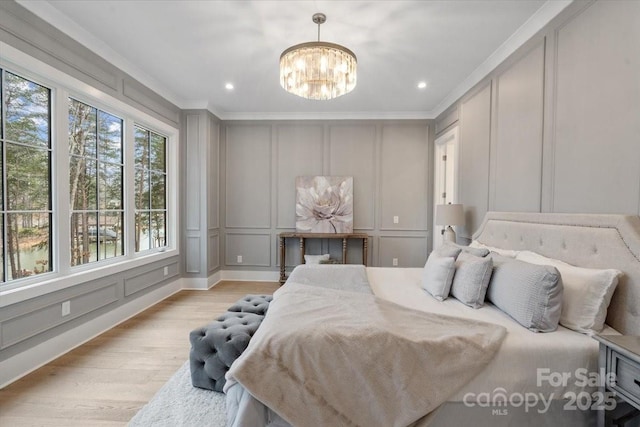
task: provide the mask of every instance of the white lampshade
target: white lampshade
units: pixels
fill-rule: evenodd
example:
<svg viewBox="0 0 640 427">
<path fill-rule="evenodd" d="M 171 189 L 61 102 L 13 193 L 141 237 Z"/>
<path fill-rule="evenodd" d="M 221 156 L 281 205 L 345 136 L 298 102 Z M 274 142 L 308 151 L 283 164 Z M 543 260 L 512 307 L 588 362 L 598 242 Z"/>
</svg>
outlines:
<svg viewBox="0 0 640 427">
<path fill-rule="evenodd" d="M 437 225 L 464 225 L 464 213 L 462 204 L 441 204 L 436 206 L 435 223 Z"/>
</svg>

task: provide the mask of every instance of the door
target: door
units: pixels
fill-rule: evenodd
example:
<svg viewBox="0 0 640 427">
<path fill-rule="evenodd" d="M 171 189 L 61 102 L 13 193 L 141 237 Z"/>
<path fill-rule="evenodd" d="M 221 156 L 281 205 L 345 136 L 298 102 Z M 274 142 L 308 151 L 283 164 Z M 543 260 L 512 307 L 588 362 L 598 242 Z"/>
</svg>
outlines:
<svg viewBox="0 0 640 427">
<path fill-rule="evenodd" d="M 456 126 L 439 137 L 435 141 L 435 153 L 434 157 L 435 167 L 433 215 L 435 221 L 435 211 L 436 205 L 440 204 L 457 203 L 457 178 L 458 156 L 458 127 Z M 442 233 L 444 230 L 444 226 L 437 226 L 433 224 L 433 248 L 434 250 L 442 244 Z"/>
</svg>

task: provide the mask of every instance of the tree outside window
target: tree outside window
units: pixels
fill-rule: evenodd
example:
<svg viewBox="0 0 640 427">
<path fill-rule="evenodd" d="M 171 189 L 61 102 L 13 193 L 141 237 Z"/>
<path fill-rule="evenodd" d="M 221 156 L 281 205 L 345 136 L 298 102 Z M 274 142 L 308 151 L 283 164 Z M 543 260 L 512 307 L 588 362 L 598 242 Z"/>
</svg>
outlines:
<svg viewBox="0 0 640 427">
<path fill-rule="evenodd" d="M 166 148 L 167 138 L 152 131 L 136 126 L 135 131 L 135 209 L 135 252 L 166 246 L 166 228 L 167 214 L 166 191 L 167 176 L 166 167 Z"/>
<path fill-rule="evenodd" d="M 0 70 L 0 95 L 2 99 L 0 106 L 0 280 L 4 282 L 51 271 L 52 266 L 51 241 L 51 125 L 51 93 L 50 89 L 5 70 Z"/>
<path fill-rule="evenodd" d="M 124 255 L 123 235 L 124 231 L 123 188 L 123 120 L 113 115 L 71 98 L 69 98 L 69 170 L 71 229 L 71 266 L 85 264 Z"/>
<path fill-rule="evenodd" d="M 168 137 L 142 126 L 134 125 L 133 140 L 125 142 L 125 119 L 67 95 L 66 88 L 53 84 L 49 87 L 0 67 L 0 287 L 12 288 L 14 281 L 55 271 L 65 276 L 71 267 L 93 264 L 116 257 L 133 258 L 136 253 L 167 247 L 167 147 Z M 58 197 L 54 183 L 69 183 L 69 206 L 57 206 L 57 212 L 53 211 L 52 197 Z M 134 190 L 129 195 L 135 223 L 125 225 L 125 188 Z M 133 144 L 132 175 L 125 177 L 125 144 Z M 53 262 L 67 259 L 52 253 L 58 245 L 70 251 L 69 265 L 59 266 Z M 69 101 L 64 111 L 54 111 L 54 93 Z M 52 128 L 68 127 L 67 140 L 55 140 Z M 63 236 L 54 232 L 62 221 L 70 224 L 69 233 Z M 53 169 L 51 165 L 68 156 L 68 168 Z M 135 246 L 135 253 L 125 254 L 126 240 Z M 126 113 L 128 119 L 135 120 L 136 114 Z"/>
</svg>

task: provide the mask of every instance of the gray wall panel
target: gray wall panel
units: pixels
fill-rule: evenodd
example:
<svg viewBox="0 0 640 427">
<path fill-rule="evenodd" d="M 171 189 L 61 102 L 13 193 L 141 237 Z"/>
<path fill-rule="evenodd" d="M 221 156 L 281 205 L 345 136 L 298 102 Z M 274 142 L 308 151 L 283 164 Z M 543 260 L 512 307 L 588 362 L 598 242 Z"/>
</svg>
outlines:
<svg viewBox="0 0 640 427">
<path fill-rule="evenodd" d="M 399 121 L 355 121 L 319 121 L 229 122 L 224 125 L 222 131 L 221 151 L 225 153 L 221 162 L 221 170 L 242 168 L 271 172 L 271 180 L 263 175 L 262 183 L 271 182 L 273 207 L 261 209 L 255 200 L 264 190 L 261 185 L 247 190 L 246 198 L 251 200 L 251 205 L 246 209 L 260 210 L 265 221 L 270 210 L 269 229 L 272 250 L 268 266 L 265 259 L 254 260 L 257 256 L 244 257 L 254 252 L 253 241 L 236 236 L 256 234 L 256 228 L 248 225 L 229 227 L 229 223 L 237 219 L 228 217 L 233 210 L 228 205 L 224 211 L 226 226 L 220 231 L 224 249 L 220 254 L 225 264 L 238 269 L 256 267 L 269 267 L 274 270 L 280 263 L 278 233 L 295 231 L 295 177 L 302 175 L 338 175 L 354 177 L 354 231 L 370 234 L 369 264 L 376 265 L 374 238 L 381 233 L 379 214 L 387 204 L 401 204 L 400 209 L 388 219 L 393 222 L 393 215 L 399 215 L 401 219 L 393 234 L 427 235 L 430 198 L 430 137 L 428 122 L 423 120 Z M 333 258 L 342 259 L 340 242 L 324 239 L 307 239 L 307 254 L 331 253 Z M 300 263 L 299 243 L 294 239 L 287 239 L 286 264 L 289 268 Z M 348 263 L 362 263 L 362 245 L 356 240 L 349 242 Z M 232 187 L 229 172 L 225 172 L 221 191 L 227 201 Z M 390 199 L 381 204 L 383 171 L 392 183 L 384 188 Z M 265 149 L 258 154 L 254 144 L 262 151 L 272 139 L 270 155 Z M 383 140 L 390 159 L 382 160 Z M 237 263 L 237 255 L 243 255 L 244 263 Z M 251 142 L 246 150 L 241 144 Z M 244 157 L 250 157 L 245 165 Z"/>
<path fill-rule="evenodd" d="M 379 258 L 378 265 L 381 267 L 393 267 L 393 258 L 398 258 L 398 267 L 423 267 L 426 261 L 428 246 L 428 240 L 426 236 L 379 236 Z"/>
<path fill-rule="evenodd" d="M 201 255 L 200 246 L 201 240 L 199 235 L 185 235 L 185 271 L 188 273 L 201 273 Z"/>
<path fill-rule="evenodd" d="M 210 235 L 208 241 L 209 245 L 208 246 L 208 254 L 209 274 L 213 273 L 217 269 L 220 267 L 219 250 L 219 240 L 220 242 L 219 236 L 217 232 L 214 234 Z"/>
<path fill-rule="evenodd" d="M 216 229 L 219 228 L 219 196 L 220 176 L 219 172 L 220 154 L 220 139 L 219 137 L 220 127 L 219 123 L 215 122 L 210 119 L 209 151 L 209 159 L 206 174 L 208 181 L 208 221 L 209 227 Z"/>
<path fill-rule="evenodd" d="M 124 282 L 124 292 L 125 296 L 129 296 L 142 290 L 153 286 L 167 279 L 175 278 L 179 274 L 178 265 L 176 262 L 165 266 L 153 268 L 140 274 L 136 274 L 126 278 Z"/>
<path fill-rule="evenodd" d="M 461 111 L 459 144 L 460 148 L 459 161 L 459 202 L 464 205 L 466 225 L 457 227 L 458 236 L 469 238 L 481 222 L 487 210 L 488 205 L 489 169 L 491 108 L 491 85 L 489 84 L 461 103 Z"/>
<path fill-rule="evenodd" d="M 270 251 L 271 247 L 271 234 L 243 234 L 227 233 L 225 243 L 225 264 L 228 266 L 252 266 L 267 267 L 271 265 L 271 255 Z M 237 262 L 237 256 L 241 255 L 243 259 L 241 263 Z"/>
<path fill-rule="evenodd" d="M 220 268 L 220 186 L 220 124 L 212 117 L 208 117 L 209 123 L 208 152 L 208 160 L 205 172 L 207 183 L 207 225 L 208 231 L 207 252 L 206 256 L 208 269 L 208 275 L 210 275 Z"/>
<path fill-rule="evenodd" d="M 323 127 L 319 125 L 291 124 L 276 125 L 277 178 L 276 188 L 277 206 L 276 228 L 295 228 L 295 177 L 300 176 L 323 175 Z"/>
<path fill-rule="evenodd" d="M 559 212 L 638 213 L 640 186 L 640 156 L 639 152 L 640 116 L 640 1 L 610 2 L 601 1 L 595 3 L 558 30 L 557 39 L 555 152 L 553 210 Z"/>
<path fill-rule="evenodd" d="M 227 228 L 271 228 L 271 131 L 270 126 L 262 125 L 255 125 L 247 126 L 236 125 L 227 127 L 226 136 L 226 192 L 225 215 Z"/>
<path fill-rule="evenodd" d="M 186 114 L 186 166 L 185 170 L 186 176 L 186 186 L 185 197 L 187 206 L 199 206 L 202 179 L 200 175 L 201 173 L 199 166 L 202 153 L 200 149 L 200 139 L 204 136 L 200 134 L 201 121 L 202 119 L 201 114 Z M 192 209 L 185 209 L 185 221 L 187 230 L 200 230 L 200 208 L 194 208 Z"/>
<path fill-rule="evenodd" d="M 375 228 L 376 177 L 376 125 L 331 125 L 329 131 L 330 150 L 329 161 L 329 175 L 340 176 L 353 176 L 354 196 L 354 229 L 363 230 L 371 230 Z"/>
<path fill-rule="evenodd" d="M 467 227 L 457 231 L 462 239 L 470 237 L 487 208 L 484 184 L 488 175 L 490 185 L 489 208 L 497 210 L 640 214 L 640 119 L 640 44 L 640 2 L 628 1 L 573 2 L 557 17 L 481 82 L 476 86 L 485 90 L 471 91 L 459 102 L 461 158 L 459 176 L 462 202 L 467 213 Z M 491 102 L 487 88 L 493 84 L 495 98 Z M 487 135 L 491 135 L 491 148 L 486 150 Z M 485 170 L 487 152 L 490 156 L 489 171 Z M 447 120 L 448 111 L 435 121 Z"/>
<path fill-rule="evenodd" d="M 27 311 L 19 316 L 5 320 L 0 323 L 2 341 L 0 348 L 5 348 L 32 337 L 46 330 L 86 314 L 97 309 L 118 301 L 118 286 L 121 284 L 117 281 L 113 281 L 95 290 L 66 299 L 57 301 L 32 311 Z M 62 301 L 70 301 L 70 315 L 62 316 Z"/>
<path fill-rule="evenodd" d="M 95 318 L 165 285 L 176 278 L 179 273 L 179 257 L 175 256 L 144 266 L 126 270 L 108 277 L 94 280 L 28 300 L 4 307 L 0 311 L 0 323 L 15 319 L 10 327 L 10 335 L 19 340 L 0 351 L 0 361 L 30 350 L 35 346 L 74 328 L 91 321 Z M 169 274 L 151 283 L 144 289 L 128 297 L 124 297 L 124 280 L 155 270 L 163 271 L 165 266 L 169 267 Z M 61 313 L 61 303 L 65 301 L 70 301 L 71 314 L 63 317 Z"/>
<path fill-rule="evenodd" d="M 380 217 L 380 230 L 427 230 L 427 216 L 429 176 L 432 172 L 429 163 L 427 128 L 423 126 L 393 125 L 383 125 L 382 130 L 381 169 L 380 178 L 380 198 L 381 202 Z M 398 216 L 398 224 L 394 223 L 394 216 Z"/>
<path fill-rule="evenodd" d="M 184 175 L 186 180 L 186 184 L 181 192 L 186 200 L 185 207 L 185 241 L 184 246 L 185 272 L 191 275 L 197 275 L 201 277 L 207 277 L 219 267 L 219 247 L 214 247 L 210 238 L 212 234 L 219 235 L 220 185 L 220 125 L 218 120 L 209 112 L 202 110 L 191 110 L 185 113 L 184 149 L 185 155 Z"/>
<path fill-rule="evenodd" d="M 495 144 L 495 177 L 494 188 L 495 192 L 494 203 L 491 209 L 501 211 L 519 211 L 540 212 L 541 195 L 543 108 L 544 72 L 544 45 L 542 42 L 526 56 L 496 78 L 497 99 L 494 120 L 496 125 Z"/>
</svg>

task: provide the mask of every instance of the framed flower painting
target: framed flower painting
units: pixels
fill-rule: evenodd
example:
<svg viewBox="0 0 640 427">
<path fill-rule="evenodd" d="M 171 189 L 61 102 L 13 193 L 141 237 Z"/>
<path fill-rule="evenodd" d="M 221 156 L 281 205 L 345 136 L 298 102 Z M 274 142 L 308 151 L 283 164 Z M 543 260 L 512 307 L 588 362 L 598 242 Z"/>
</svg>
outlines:
<svg viewBox="0 0 640 427">
<path fill-rule="evenodd" d="M 296 180 L 296 231 L 310 233 L 353 233 L 353 177 L 337 176 L 298 176 Z"/>
</svg>

